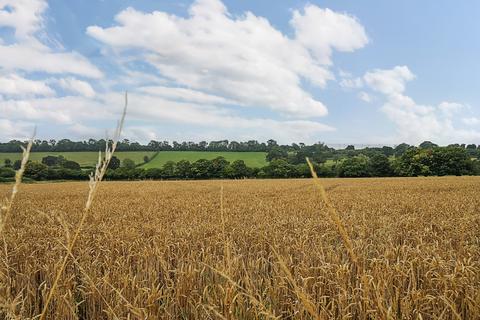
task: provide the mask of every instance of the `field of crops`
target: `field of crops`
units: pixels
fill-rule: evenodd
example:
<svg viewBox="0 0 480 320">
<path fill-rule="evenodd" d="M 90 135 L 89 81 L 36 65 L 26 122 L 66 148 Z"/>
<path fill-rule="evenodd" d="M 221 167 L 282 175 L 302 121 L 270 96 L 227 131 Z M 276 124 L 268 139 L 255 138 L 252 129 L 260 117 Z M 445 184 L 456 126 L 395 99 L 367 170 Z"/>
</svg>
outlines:
<svg viewBox="0 0 480 320">
<path fill-rule="evenodd" d="M 49 155 L 58 156 L 63 155 L 66 159 L 74 161 L 78 163 L 83 167 L 94 167 L 98 161 L 98 152 L 33 152 L 29 155 L 31 160 L 41 162 L 42 158 Z M 151 157 L 157 152 L 152 152 L 144 151 L 138 152 L 135 151 L 131 152 L 116 152 L 115 155 L 117 157 L 121 160 L 128 158 L 132 160 L 137 164 L 140 164 L 144 162 L 144 155 Z M 21 153 L 0 153 L 0 164 L 4 165 L 3 164 L 4 160 L 9 159 L 13 161 L 21 159 Z"/>
<path fill-rule="evenodd" d="M 69 259 L 47 313 L 49 319 L 413 319 L 480 319 L 480 177 L 447 177 L 443 178 L 354 179 L 324 179 L 327 194 L 345 226 L 346 236 L 351 239 L 352 252 L 346 249 L 344 239 L 311 180 L 257 180 L 158 182 L 109 182 L 101 185 L 89 216 Z M 32 318 L 41 312 L 60 263 L 66 252 L 65 245 L 79 221 L 89 191 L 86 183 L 58 183 L 52 184 L 22 185 L 0 244 L 0 307 L 4 315 Z M 0 185 L 0 197 L 8 196 L 11 186 Z"/>
<path fill-rule="evenodd" d="M 177 162 L 181 160 L 187 160 L 191 162 L 201 159 L 205 159 L 210 160 L 220 156 L 225 158 L 227 161 L 232 162 L 236 160 L 242 160 L 250 167 L 262 167 L 267 165 L 265 152 L 220 152 L 198 151 L 161 151 L 152 161 L 144 165 L 143 168 L 161 168 L 166 162 L 171 161 Z"/>
</svg>

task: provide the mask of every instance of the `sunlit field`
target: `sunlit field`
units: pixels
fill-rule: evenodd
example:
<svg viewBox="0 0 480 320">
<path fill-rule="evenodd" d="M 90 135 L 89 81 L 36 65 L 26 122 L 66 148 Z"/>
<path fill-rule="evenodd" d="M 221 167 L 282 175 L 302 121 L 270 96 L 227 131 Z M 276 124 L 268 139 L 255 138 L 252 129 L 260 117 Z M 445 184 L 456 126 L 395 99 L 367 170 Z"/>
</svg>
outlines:
<svg viewBox="0 0 480 320">
<path fill-rule="evenodd" d="M 106 182 L 101 185 L 90 215 L 69 259 L 47 313 L 49 319 L 262 319 L 274 318 L 307 319 L 317 318 L 368 319 L 478 319 L 480 315 L 480 178 L 470 177 L 382 179 L 323 179 L 328 195 L 345 225 L 358 261 L 352 260 L 311 179 L 299 180 L 257 180 L 173 182 Z M 58 267 L 66 251 L 65 246 L 79 220 L 88 192 L 87 183 L 22 184 L 1 244 L 0 263 L 2 317 L 33 318 L 40 313 Z M 7 196 L 12 186 L 0 185 L 0 196 Z"/>
</svg>

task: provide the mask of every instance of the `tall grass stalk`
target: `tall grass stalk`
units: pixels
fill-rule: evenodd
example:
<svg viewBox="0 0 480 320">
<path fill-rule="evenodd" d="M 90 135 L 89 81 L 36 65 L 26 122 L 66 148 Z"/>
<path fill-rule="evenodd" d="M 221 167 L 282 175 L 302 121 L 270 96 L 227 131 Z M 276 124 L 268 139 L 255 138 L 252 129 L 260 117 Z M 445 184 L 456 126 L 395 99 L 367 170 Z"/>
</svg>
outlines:
<svg viewBox="0 0 480 320">
<path fill-rule="evenodd" d="M 108 168 L 111 159 L 115 151 L 123 126 L 126 114 L 128 103 L 128 94 L 125 92 L 125 103 L 122 115 L 118 123 L 113 136 L 112 145 L 108 145 L 110 140 L 106 139 L 106 143 L 104 159 L 102 161 L 102 155 L 100 151 L 98 161 L 95 172 L 90 175 L 89 186 L 89 192 L 82 216 L 72 237 L 67 246 L 67 255 L 66 253 L 59 268 L 57 271 L 56 276 L 45 301 L 42 312 L 39 317 L 39 320 L 45 319 L 49 305 L 56 290 L 60 279 L 65 269 L 69 257 L 68 253 L 72 252 L 80 234 L 82 233 L 86 220 L 89 215 L 92 204 L 99 186 Z"/>
<path fill-rule="evenodd" d="M 313 179 L 315 185 L 319 191 L 322 199 L 327 206 L 327 210 L 331 219 L 337 227 L 337 231 L 341 236 L 352 262 L 357 266 L 358 258 L 354 251 L 352 242 L 346 230 L 342 221 L 335 208 L 332 204 L 327 195 L 324 187 L 317 175 L 312 163 L 307 157 L 306 160 L 310 169 Z"/>
<path fill-rule="evenodd" d="M 0 209 L 0 234 L 3 234 L 4 229 L 7 221 L 11 213 L 11 209 L 14 201 L 17 194 L 28 162 L 31 149 L 33 145 L 33 141 L 36 134 L 36 129 L 35 129 L 26 147 L 21 146 L 23 153 L 20 167 L 17 171 L 15 175 L 15 180 L 10 197 L 5 200 Z"/>
<path fill-rule="evenodd" d="M 228 273 L 229 274 L 230 274 L 231 266 L 231 255 L 230 244 L 230 240 L 226 233 L 226 222 L 224 210 L 224 187 L 222 182 L 220 190 L 220 209 L 221 213 L 222 233 L 224 245 L 225 266 Z"/>
</svg>

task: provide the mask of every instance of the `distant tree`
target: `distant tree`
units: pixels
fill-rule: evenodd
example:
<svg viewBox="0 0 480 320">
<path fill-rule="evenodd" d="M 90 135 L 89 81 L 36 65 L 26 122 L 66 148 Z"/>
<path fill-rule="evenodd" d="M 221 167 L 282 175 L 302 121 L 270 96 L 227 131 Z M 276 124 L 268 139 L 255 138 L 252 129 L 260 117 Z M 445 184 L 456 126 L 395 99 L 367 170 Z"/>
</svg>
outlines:
<svg viewBox="0 0 480 320">
<path fill-rule="evenodd" d="M 229 162 L 223 157 L 215 157 L 217 158 L 211 160 L 210 169 L 211 170 L 209 176 L 213 178 L 222 178 L 225 169 L 229 164 Z"/>
<path fill-rule="evenodd" d="M 181 179 L 187 179 L 191 178 L 192 173 L 191 172 L 191 164 L 189 161 L 185 160 L 181 160 L 177 162 L 175 170 L 175 176 Z"/>
<path fill-rule="evenodd" d="M 428 176 L 432 174 L 430 167 L 431 167 L 432 163 L 432 157 L 433 151 L 430 149 L 422 149 L 410 148 L 403 153 L 401 157 L 400 157 L 395 160 L 394 168 L 396 175 L 403 176 Z"/>
<path fill-rule="evenodd" d="M 59 166 L 63 166 L 63 165 L 66 160 L 62 155 L 56 156 L 49 155 L 47 156 L 42 158 L 42 163 L 50 167 Z"/>
<path fill-rule="evenodd" d="M 145 155 L 143 158 L 143 162 L 146 163 L 148 163 L 150 160 L 149 156 Z"/>
<path fill-rule="evenodd" d="M 108 168 L 108 169 L 115 170 L 119 168 L 121 164 L 121 161 L 116 156 L 112 156 L 112 157 L 109 163 Z"/>
<path fill-rule="evenodd" d="M 15 170 L 9 167 L 2 167 L 4 168 L 0 168 L 0 178 L 11 178 L 15 177 Z"/>
<path fill-rule="evenodd" d="M 251 170 L 247 166 L 243 160 L 235 160 L 229 165 L 224 169 L 224 176 L 228 178 L 242 178 L 249 177 L 251 174 Z"/>
<path fill-rule="evenodd" d="M 45 180 L 48 176 L 48 167 L 44 164 L 37 162 L 35 162 L 29 161 L 26 166 L 24 175 L 29 178 L 36 180 Z"/>
<path fill-rule="evenodd" d="M 478 157 L 477 146 L 474 144 L 469 144 L 466 146 L 466 150 L 469 156 L 472 157 Z"/>
<path fill-rule="evenodd" d="M 211 165 L 211 161 L 204 159 L 200 159 L 192 163 L 191 168 L 192 177 L 196 179 L 207 179 L 211 177 L 212 170 Z"/>
<path fill-rule="evenodd" d="M 347 150 L 355 150 L 355 146 L 353 145 L 349 145 L 344 149 Z"/>
<path fill-rule="evenodd" d="M 4 167 L 9 168 L 13 167 L 12 166 L 12 162 L 11 159 L 7 158 L 4 160 Z"/>
<path fill-rule="evenodd" d="M 298 176 L 298 172 L 295 165 L 289 164 L 286 160 L 282 159 L 276 159 L 271 161 L 268 165 L 262 168 L 265 175 L 265 177 L 274 178 L 283 178 L 296 177 Z"/>
<path fill-rule="evenodd" d="M 165 163 L 162 168 L 162 177 L 166 179 L 170 179 L 175 178 L 176 164 L 174 161 L 169 161 Z"/>
<path fill-rule="evenodd" d="M 270 149 L 274 147 L 277 147 L 278 145 L 277 141 L 273 140 L 274 139 L 269 139 L 267 142 L 267 148 Z"/>
<path fill-rule="evenodd" d="M 419 148 L 424 149 L 430 149 L 437 148 L 438 146 L 438 145 L 430 141 L 426 141 L 422 142 L 419 146 Z"/>
<path fill-rule="evenodd" d="M 372 176 L 383 177 L 385 177 L 393 175 L 393 170 L 389 160 L 387 156 L 381 153 L 377 153 L 370 157 L 369 162 L 370 168 L 370 172 Z"/>
<path fill-rule="evenodd" d="M 287 159 L 288 157 L 288 153 L 284 148 L 277 146 L 272 146 L 268 152 L 266 156 L 266 160 L 269 162 L 280 159 Z"/>
<path fill-rule="evenodd" d="M 122 161 L 122 167 L 128 169 L 135 169 L 136 167 L 136 165 L 134 161 L 128 158 L 127 158 Z"/>
<path fill-rule="evenodd" d="M 457 148 L 447 147 L 445 148 L 440 148 L 433 151 L 432 155 L 432 159 L 430 167 L 432 172 L 432 174 L 441 176 L 446 175 L 458 175 L 468 174 L 471 169 L 471 161 L 467 152 L 463 147 Z"/>
<path fill-rule="evenodd" d="M 340 177 L 367 177 L 371 176 L 370 166 L 369 159 L 365 156 L 357 156 L 348 158 L 341 162 L 339 166 L 339 173 L 338 173 Z"/>
<path fill-rule="evenodd" d="M 69 160 L 65 160 L 64 162 L 63 160 L 62 166 L 63 168 L 73 170 L 80 170 L 81 168 L 80 164 L 74 161 Z"/>
<path fill-rule="evenodd" d="M 162 178 L 163 170 L 159 168 L 150 168 L 146 170 L 145 171 L 144 177 L 147 179 L 160 179 Z"/>
<path fill-rule="evenodd" d="M 401 143 L 403 144 L 400 144 L 394 148 L 394 155 L 397 157 L 402 156 L 411 146 L 405 143 Z"/>
<path fill-rule="evenodd" d="M 13 169 L 15 170 L 19 170 L 21 166 L 21 160 L 15 160 L 13 164 Z"/>
</svg>

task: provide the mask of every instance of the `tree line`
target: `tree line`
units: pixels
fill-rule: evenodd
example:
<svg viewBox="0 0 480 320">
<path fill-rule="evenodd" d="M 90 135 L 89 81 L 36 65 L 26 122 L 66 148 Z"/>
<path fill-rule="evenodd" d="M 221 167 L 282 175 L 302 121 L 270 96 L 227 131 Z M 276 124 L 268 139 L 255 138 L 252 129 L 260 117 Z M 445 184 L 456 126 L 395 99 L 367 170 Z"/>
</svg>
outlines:
<svg viewBox="0 0 480 320">
<path fill-rule="evenodd" d="M 156 180 L 193 179 L 230 179 L 253 178 L 306 178 L 311 176 L 310 171 L 305 161 L 306 156 L 310 158 L 314 164 L 317 174 L 322 177 L 400 177 L 462 175 L 480 175 L 480 161 L 465 147 L 454 145 L 443 147 L 438 146 L 430 142 L 426 142 L 417 147 L 412 146 L 402 149 L 397 148 L 376 150 L 368 149 L 356 150 L 352 147 L 333 151 L 322 143 L 306 147 L 296 151 L 287 151 L 278 146 L 271 148 L 266 155 L 268 162 L 266 166 L 259 168 L 248 167 L 243 160 L 228 161 L 221 156 L 211 160 L 202 159 L 192 162 L 182 160 L 177 162 L 169 161 L 160 168 L 142 169 L 130 159 L 121 160 L 114 156 L 111 161 L 106 176 L 106 180 L 138 180 L 151 179 Z M 48 156 L 43 158 L 41 162 L 30 161 L 27 165 L 25 175 L 26 179 L 39 180 L 87 180 L 92 169 L 81 168 L 79 164 L 60 156 Z M 4 165 L 0 169 L 0 181 L 11 181 L 20 165 L 20 160 L 12 162 L 6 158 Z"/>
<path fill-rule="evenodd" d="M 188 141 L 180 142 L 158 141 L 152 140 L 146 144 L 142 144 L 125 139 L 117 143 L 117 151 L 226 151 L 249 152 L 266 152 L 272 147 L 278 145 L 276 141 L 271 139 L 266 142 L 259 142 L 255 140 L 251 140 L 243 142 L 231 141 L 227 140 L 194 142 Z M 35 140 L 32 147 L 32 152 L 68 152 L 93 151 L 104 150 L 107 140 L 102 139 L 91 139 L 83 141 L 73 141 L 66 139 L 56 140 L 53 139 L 49 140 Z M 19 152 L 22 145 L 26 145 L 24 141 L 12 140 L 10 142 L 0 143 L 0 152 L 10 153 L 11 152 Z M 291 146 L 283 146 L 291 148 L 300 148 L 303 144 L 294 144 Z"/>
</svg>

